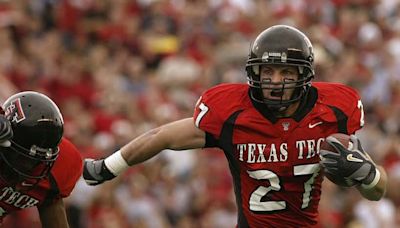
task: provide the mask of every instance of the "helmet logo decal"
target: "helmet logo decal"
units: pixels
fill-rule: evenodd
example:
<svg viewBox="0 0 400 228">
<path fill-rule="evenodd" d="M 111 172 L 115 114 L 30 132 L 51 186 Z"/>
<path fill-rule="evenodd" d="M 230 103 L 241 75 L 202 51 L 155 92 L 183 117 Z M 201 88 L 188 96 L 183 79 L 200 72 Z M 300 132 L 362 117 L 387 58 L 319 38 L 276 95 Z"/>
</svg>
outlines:
<svg viewBox="0 0 400 228">
<path fill-rule="evenodd" d="M 7 108 L 6 106 L 5 115 L 11 120 L 9 121 L 14 122 L 18 123 L 26 119 L 26 117 L 24 111 L 23 111 L 20 98 L 18 98 L 15 100 L 10 102 L 10 104 Z"/>
</svg>

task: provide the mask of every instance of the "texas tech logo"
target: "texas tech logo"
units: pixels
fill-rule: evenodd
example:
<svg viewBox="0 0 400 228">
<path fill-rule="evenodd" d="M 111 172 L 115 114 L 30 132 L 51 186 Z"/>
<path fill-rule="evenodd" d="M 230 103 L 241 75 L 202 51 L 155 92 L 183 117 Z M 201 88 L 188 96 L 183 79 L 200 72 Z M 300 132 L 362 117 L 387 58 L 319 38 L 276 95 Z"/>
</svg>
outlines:
<svg viewBox="0 0 400 228">
<path fill-rule="evenodd" d="M 5 116 L 7 116 L 11 122 L 19 123 L 20 122 L 26 119 L 26 117 L 22 108 L 20 97 L 15 100 L 11 101 L 9 106 L 7 106 L 5 112 Z"/>
</svg>

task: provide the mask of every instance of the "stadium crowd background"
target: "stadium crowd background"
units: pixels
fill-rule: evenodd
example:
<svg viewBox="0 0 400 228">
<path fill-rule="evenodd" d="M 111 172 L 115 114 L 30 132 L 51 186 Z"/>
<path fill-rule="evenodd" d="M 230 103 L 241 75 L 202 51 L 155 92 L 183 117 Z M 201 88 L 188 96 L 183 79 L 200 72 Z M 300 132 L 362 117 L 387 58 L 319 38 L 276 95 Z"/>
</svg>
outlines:
<svg viewBox="0 0 400 228">
<path fill-rule="evenodd" d="M 360 137 L 367 150 L 378 163 L 384 165 L 389 175 L 389 184 L 386 198 L 378 202 L 364 201 L 354 189 L 341 189 L 325 180 L 320 207 L 321 225 L 326 228 L 345 227 L 400 227 L 400 2 L 396 0 L 172 0 L 25 0 L 11 1 L 1 0 L 0 5 L 0 101 L 18 90 L 34 90 L 44 92 L 57 102 L 65 118 L 65 135 L 76 144 L 84 157 L 103 157 L 113 152 L 129 140 L 148 129 L 179 118 L 191 116 L 196 100 L 205 89 L 221 82 L 246 82 L 244 67 L 251 40 L 262 30 L 273 24 L 287 24 L 296 26 L 306 33 L 313 42 L 315 53 L 316 81 L 329 81 L 345 83 L 354 87 L 362 94 L 367 123 Z M 198 151 L 166 151 L 144 164 L 131 169 L 113 181 L 97 187 L 89 187 L 81 180 L 66 202 L 71 227 L 107 228 L 144 227 L 234 227 L 236 223 L 236 210 L 233 198 L 231 179 L 223 153 L 214 149 Z M 5 221 L 5 227 L 39 227 L 37 212 L 33 208 L 10 216 Z"/>
</svg>

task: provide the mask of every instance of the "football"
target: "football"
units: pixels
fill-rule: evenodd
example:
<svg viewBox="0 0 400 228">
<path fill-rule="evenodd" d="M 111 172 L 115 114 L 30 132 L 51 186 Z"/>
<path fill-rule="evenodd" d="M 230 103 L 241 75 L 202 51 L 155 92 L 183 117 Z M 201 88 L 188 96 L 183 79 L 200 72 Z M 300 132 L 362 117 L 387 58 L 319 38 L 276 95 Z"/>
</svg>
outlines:
<svg viewBox="0 0 400 228">
<path fill-rule="evenodd" d="M 354 185 L 355 184 L 350 181 L 345 179 L 344 176 L 340 175 L 332 175 L 328 173 L 324 173 L 324 174 L 329 180 L 337 185 L 344 187 L 350 187 Z M 352 144 L 350 140 L 350 136 L 346 134 L 339 133 L 335 133 L 327 137 L 333 137 L 343 144 L 346 148 L 350 149 L 352 146 Z M 320 146 L 321 151 L 322 150 L 327 150 L 332 152 L 339 153 L 334 149 L 335 148 L 325 141 L 323 141 Z"/>
<path fill-rule="evenodd" d="M 352 146 L 352 144 L 350 140 L 350 136 L 346 134 L 340 133 L 334 133 L 327 137 L 333 137 L 335 138 L 340 142 L 347 148 L 351 148 Z M 321 143 L 320 148 L 322 150 L 326 150 L 334 152 L 337 152 L 330 144 L 326 142 L 326 140 Z"/>
</svg>

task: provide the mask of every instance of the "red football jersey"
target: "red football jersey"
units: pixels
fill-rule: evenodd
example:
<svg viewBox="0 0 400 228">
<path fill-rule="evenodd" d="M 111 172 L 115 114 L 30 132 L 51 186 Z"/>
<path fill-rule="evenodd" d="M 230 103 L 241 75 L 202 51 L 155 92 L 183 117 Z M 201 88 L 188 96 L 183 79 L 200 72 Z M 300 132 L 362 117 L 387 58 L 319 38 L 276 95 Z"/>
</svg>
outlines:
<svg viewBox="0 0 400 228">
<path fill-rule="evenodd" d="M 9 213 L 26 208 L 36 206 L 40 206 L 44 204 L 50 204 L 53 200 L 69 196 L 82 172 L 82 159 L 76 147 L 67 139 L 63 138 L 59 146 L 60 150 L 59 154 L 51 170 L 49 177 L 41 180 L 39 182 L 33 189 L 25 191 L 23 190 L 18 190 L 10 186 L 0 178 L 0 221 Z"/>
<path fill-rule="evenodd" d="M 223 84 L 210 89 L 204 93 L 197 103 L 194 114 L 195 125 L 207 133 L 206 147 L 219 146 L 224 152 L 228 160 L 230 169 L 233 179 L 238 211 L 238 227 L 309 227 L 318 223 L 318 205 L 320 197 L 322 179 L 319 154 L 319 147 L 324 138 L 333 133 L 338 132 L 352 134 L 363 126 L 363 110 L 360 98 L 356 91 L 344 85 L 328 83 L 314 83 L 310 90 L 305 102 L 292 118 L 276 118 L 268 112 L 264 105 L 252 101 L 249 96 L 249 87 L 245 84 Z"/>
</svg>

